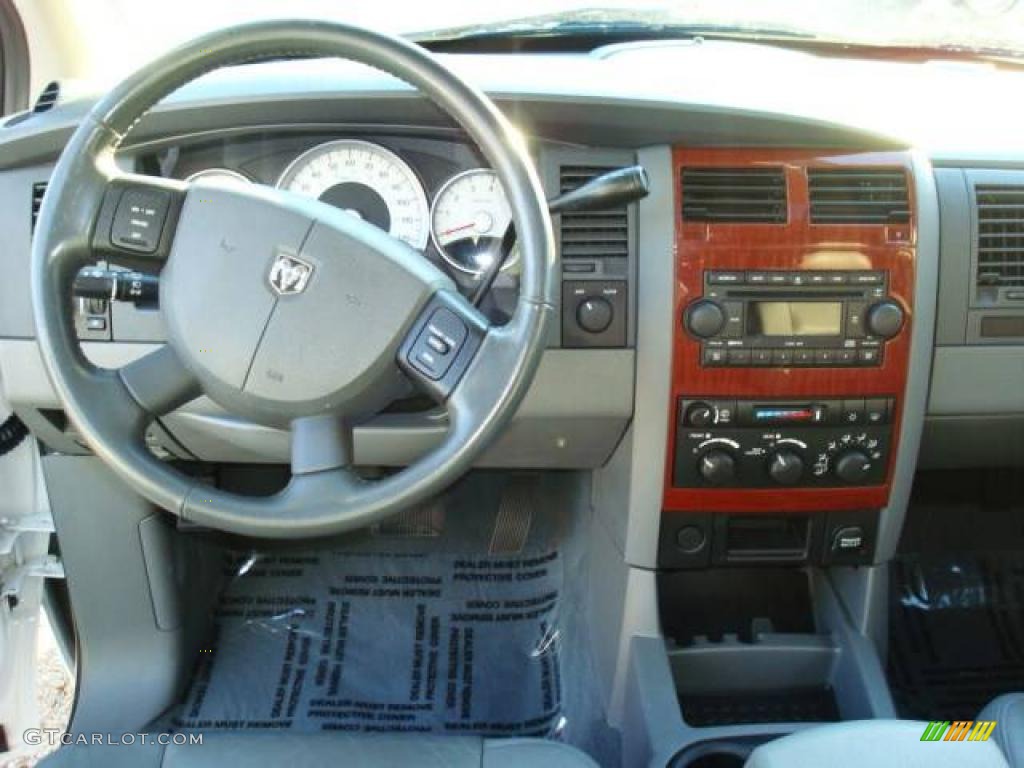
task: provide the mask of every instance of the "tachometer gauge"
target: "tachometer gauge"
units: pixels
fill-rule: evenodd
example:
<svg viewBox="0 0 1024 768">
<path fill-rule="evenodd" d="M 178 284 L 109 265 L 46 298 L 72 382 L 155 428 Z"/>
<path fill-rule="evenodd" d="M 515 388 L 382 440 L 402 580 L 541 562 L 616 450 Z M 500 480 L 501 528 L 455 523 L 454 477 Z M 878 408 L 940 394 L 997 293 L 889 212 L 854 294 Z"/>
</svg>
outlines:
<svg viewBox="0 0 1024 768">
<path fill-rule="evenodd" d="M 192 182 L 200 180 L 207 181 L 216 181 L 220 183 L 231 184 L 252 184 L 251 179 L 239 172 L 230 169 L 213 167 L 201 170 L 190 175 L 184 180 L 187 182 Z"/>
<path fill-rule="evenodd" d="M 373 224 L 418 250 L 425 248 L 429 236 L 428 207 L 425 192 L 418 178 L 408 164 L 388 149 L 370 142 L 355 140 L 338 140 L 316 146 L 303 153 L 288 166 L 278 181 L 277 187 L 321 200 Z"/>
<path fill-rule="evenodd" d="M 444 259 L 455 268 L 471 274 L 481 274 L 499 254 L 501 241 L 511 218 L 511 209 L 496 172 L 486 169 L 475 169 L 458 174 L 447 181 L 435 197 L 431 213 L 431 235 L 436 246 Z M 514 265 L 519 253 L 513 251 L 503 268 L 507 269 Z"/>
</svg>

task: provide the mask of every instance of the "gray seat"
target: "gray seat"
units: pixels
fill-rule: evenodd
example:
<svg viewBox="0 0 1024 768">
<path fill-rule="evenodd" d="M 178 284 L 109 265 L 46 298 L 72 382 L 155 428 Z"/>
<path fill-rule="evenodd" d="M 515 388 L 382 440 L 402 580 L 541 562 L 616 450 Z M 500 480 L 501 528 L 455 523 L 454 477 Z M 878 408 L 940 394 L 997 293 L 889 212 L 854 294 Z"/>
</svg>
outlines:
<svg viewBox="0 0 1024 768">
<path fill-rule="evenodd" d="M 1001 748 L 1007 760 L 1013 768 L 1024 768 L 1024 692 L 1001 696 L 990 702 L 978 716 L 977 720 L 997 721 L 992 737 Z"/>
<path fill-rule="evenodd" d="M 896 720 L 869 720 L 838 723 L 807 728 L 756 748 L 746 764 L 746 768 L 792 768 L 796 766 L 828 766 L 832 768 L 992 768 L 1007 768 L 1007 761 L 995 742 L 921 742 L 927 724 L 923 722 Z M 995 729 L 998 733 L 1003 725 L 1001 721 Z"/>
<path fill-rule="evenodd" d="M 243 765 L 249 768 L 309 768 L 325 766 L 345 766 L 373 768 L 511 768 L 597 768 L 596 764 L 583 753 L 567 745 L 538 739 L 511 739 L 487 740 L 471 737 L 368 735 L 324 732 L 307 734 L 283 733 L 206 732 L 201 745 L 156 744 L 65 746 L 40 763 L 41 768 L 216 768 L 229 765 Z"/>
</svg>

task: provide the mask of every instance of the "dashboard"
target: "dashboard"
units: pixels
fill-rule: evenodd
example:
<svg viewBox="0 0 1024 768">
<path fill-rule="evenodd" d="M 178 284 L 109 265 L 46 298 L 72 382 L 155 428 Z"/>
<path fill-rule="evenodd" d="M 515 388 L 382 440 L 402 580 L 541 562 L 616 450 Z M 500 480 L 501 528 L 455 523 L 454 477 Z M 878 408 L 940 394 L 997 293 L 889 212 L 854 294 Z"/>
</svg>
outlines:
<svg viewBox="0 0 1024 768">
<path fill-rule="evenodd" d="M 819 561 L 865 562 L 891 555 L 916 466 L 1024 463 L 1024 388 L 1007 383 L 1024 381 L 1024 146 L 992 132 L 1013 112 L 1006 104 L 978 103 L 979 94 L 1024 85 L 1024 74 L 970 69 L 954 79 L 925 65 L 826 59 L 747 44 L 621 46 L 557 58 L 544 55 L 448 55 L 445 63 L 486 90 L 523 133 L 549 198 L 608 170 L 641 163 L 651 178 L 651 196 L 634 205 L 555 218 L 561 298 L 537 377 L 516 418 L 480 466 L 594 471 L 595 498 L 618 545 L 635 565 L 686 567 L 718 556 L 730 522 L 795 510 L 818 522 L 808 532 Z M 217 177 L 228 184 L 263 184 L 318 198 L 389 231 L 446 271 L 468 293 L 491 260 L 510 218 L 504 193 L 477 150 L 439 110 L 401 84 L 353 64 L 300 61 L 238 67 L 209 75 L 174 94 L 134 129 L 118 161 L 141 172 L 177 179 Z M 0 371 L 6 396 L 50 450 L 84 452 L 48 381 L 35 342 L 26 271 L 34 217 L 62 144 L 93 101 L 88 98 L 0 125 L 0 219 L 7 241 L 0 255 Z M 203 397 L 151 425 L 151 448 L 169 458 L 217 464 L 282 463 L 288 455 L 288 433 L 240 421 Z M 85 301 L 74 309 L 86 355 L 111 367 L 141 356 L 165 340 L 158 307 Z M 443 439 L 446 415 L 413 402 L 398 405 L 355 431 L 358 463 L 400 467 Z M 497 281 L 486 312 L 499 323 L 515 304 L 519 265 L 514 253 Z M 938 83 L 986 118 L 956 133 L 947 103 L 919 97 Z M 838 531 L 860 530 L 861 549 L 851 554 L 829 548 Z M 723 59 L 732 63 L 722 78 L 667 77 L 665 73 L 698 72 Z"/>
</svg>

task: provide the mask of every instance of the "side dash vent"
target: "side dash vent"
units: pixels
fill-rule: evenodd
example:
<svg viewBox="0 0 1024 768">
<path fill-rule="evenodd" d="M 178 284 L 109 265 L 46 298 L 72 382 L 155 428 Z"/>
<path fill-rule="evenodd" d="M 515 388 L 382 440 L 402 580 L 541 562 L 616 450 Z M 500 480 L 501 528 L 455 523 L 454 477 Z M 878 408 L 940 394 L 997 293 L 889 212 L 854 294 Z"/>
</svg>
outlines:
<svg viewBox="0 0 1024 768">
<path fill-rule="evenodd" d="M 560 217 L 561 259 L 607 258 L 611 257 L 626 258 L 629 252 L 629 234 L 627 205 L 602 210 L 565 212 Z M 612 166 L 564 165 L 560 167 L 560 193 L 569 192 L 607 171 L 612 170 Z"/>
<path fill-rule="evenodd" d="M 52 81 L 44 87 L 36 101 L 32 111 L 37 114 L 48 111 L 54 107 L 59 99 L 60 91 L 60 86 L 58 82 Z"/>
<path fill-rule="evenodd" d="M 810 208 L 811 224 L 871 224 L 881 225 L 909 222 L 910 214 L 906 174 L 900 169 L 808 169 Z"/>
<path fill-rule="evenodd" d="M 32 185 L 31 200 L 31 230 L 34 232 L 44 196 L 47 186 L 47 182 L 37 182 Z"/>
<path fill-rule="evenodd" d="M 976 286 L 1024 286 L 1024 186 L 994 185 L 976 185 L 975 190 L 977 205 L 977 263 Z"/>
<path fill-rule="evenodd" d="M 715 223 L 744 223 L 781 224 L 787 221 L 787 191 L 783 168 L 683 168 L 682 173 L 682 213 L 684 221 Z"/>
</svg>

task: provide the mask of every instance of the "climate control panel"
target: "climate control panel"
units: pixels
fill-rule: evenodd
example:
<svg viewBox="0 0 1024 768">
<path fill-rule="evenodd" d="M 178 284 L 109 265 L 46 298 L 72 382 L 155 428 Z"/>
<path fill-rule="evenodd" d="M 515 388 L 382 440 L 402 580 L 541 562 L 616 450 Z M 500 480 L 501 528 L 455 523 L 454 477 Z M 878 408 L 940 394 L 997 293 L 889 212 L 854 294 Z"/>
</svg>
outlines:
<svg viewBox="0 0 1024 768">
<path fill-rule="evenodd" d="M 894 406 L 894 398 L 882 397 L 844 400 L 756 401 L 712 399 L 679 399 L 673 486 L 684 488 L 731 488 L 842 487 L 880 485 L 886 481 Z"/>
</svg>

